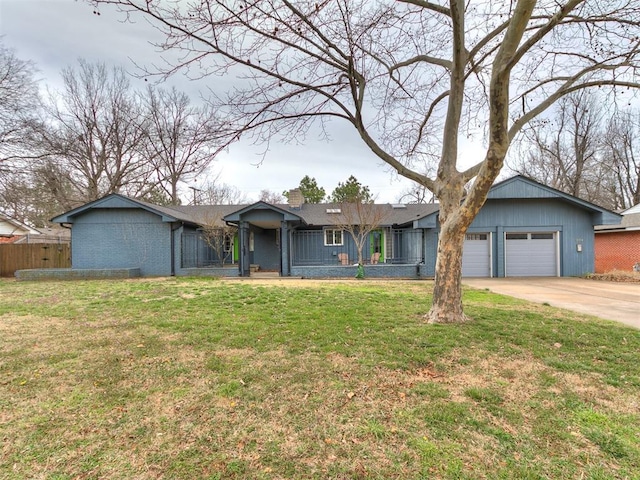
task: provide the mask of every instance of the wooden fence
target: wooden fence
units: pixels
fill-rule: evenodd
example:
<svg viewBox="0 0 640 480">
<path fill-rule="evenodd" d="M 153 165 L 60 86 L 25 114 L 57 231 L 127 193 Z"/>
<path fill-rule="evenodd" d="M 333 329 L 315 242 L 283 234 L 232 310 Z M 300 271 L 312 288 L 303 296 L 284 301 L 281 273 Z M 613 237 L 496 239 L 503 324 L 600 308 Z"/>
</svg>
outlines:
<svg viewBox="0 0 640 480">
<path fill-rule="evenodd" d="M 70 253 L 70 245 L 66 244 L 0 244 L 0 277 L 9 277 L 14 276 L 16 270 L 27 269 L 54 268 L 71 268 Z"/>
</svg>

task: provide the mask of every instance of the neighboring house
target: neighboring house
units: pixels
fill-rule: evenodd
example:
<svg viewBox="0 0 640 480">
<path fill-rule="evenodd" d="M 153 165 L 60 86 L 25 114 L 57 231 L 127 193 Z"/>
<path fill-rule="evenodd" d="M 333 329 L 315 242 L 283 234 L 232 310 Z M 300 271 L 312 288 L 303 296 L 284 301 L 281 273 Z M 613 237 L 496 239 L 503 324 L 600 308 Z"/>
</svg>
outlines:
<svg viewBox="0 0 640 480">
<path fill-rule="evenodd" d="M 183 206 L 163 207 L 113 194 L 57 216 L 53 221 L 72 227 L 72 269 L 104 269 L 139 268 L 142 276 L 204 275 L 249 276 L 254 269 L 278 272 L 283 276 L 322 277 L 354 276 L 357 254 L 353 240 L 338 225 L 343 214 L 340 205 L 302 203 L 296 195 L 290 195 L 290 204 L 276 205 L 260 202 L 249 205 L 223 206 Z M 463 258 L 463 276 L 577 276 L 594 270 L 594 225 L 620 223 L 619 215 L 521 176 L 517 176 L 494 185 L 486 202 L 467 233 Z M 438 233 L 438 204 L 386 205 L 375 206 L 384 213 L 379 227 L 372 232 L 363 253 L 367 268 L 367 277 L 430 277 L 434 275 Z M 201 225 L 216 223 L 237 226 L 237 234 L 226 243 L 230 266 L 216 269 L 212 252 L 202 238 Z"/>
<path fill-rule="evenodd" d="M 622 212 L 622 221 L 617 224 L 596 226 L 595 239 L 595 273 L 605 273 L 615 270 L 630 271 L 640 271 L 640 203 Z"/>
<path fill-rule="evenodd" d="M 40 235 L 39 231 L 24 224 L 4 214 L 0 213 L 0 243 L 13 243 L 30 235 Z"/>
</svg>

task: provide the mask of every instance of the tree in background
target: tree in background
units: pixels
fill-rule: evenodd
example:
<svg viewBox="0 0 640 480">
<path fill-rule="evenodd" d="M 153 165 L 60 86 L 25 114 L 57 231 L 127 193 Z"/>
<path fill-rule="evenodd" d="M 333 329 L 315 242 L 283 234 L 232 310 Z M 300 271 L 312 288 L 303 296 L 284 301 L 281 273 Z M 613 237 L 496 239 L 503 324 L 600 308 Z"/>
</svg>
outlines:
<svg viewBox="0 0 640 480">
<path fill-rule="evenodd" d="M 283 195 L 273 191 L 266 189 L 262 189 L 259 194 L 259 200 L 270 204 L 279 204 L 284 203 L 284 199 Z"/>
<path fill-rule="evenodd" d="M 414 184 L 403 191 L 397 199 L 398 203 L 419 204 L 435 203 L 435 197 L 425 186 L 418 184 Z"/>
<path fill-rule="evenodd" d="M 17 211 L 7 207 L 10 201 L 7 197 L 13 197 L 13 193 L 5 188 L 17 178 L 21 178 L 25 169 L 29 167 L 31 131 L 37 122 L 40 111 L 40 98 L 38 92 L 38 83 L 35 78 L 35 66 L 30 62 L 19 59 L 14 52 L 3 45 L 0 37 L 0 198 L 5 207 L 0 207 L 5 212 L 24 222 L 29 223 L 28 219 L 15 215 Z"/>
<path fill-rule="evenodd" d="M 236 187 L 218 181 L 219 175 L 214 178 L 209 180 L 204 184 L 203 188 L 198 191 L 198 203 L 204 205 L 234 205 L 250 203 L 248 196 Z"/>
<path fill-rule="evenodd" d="M 50 97 L 45 108 L 47 117 L 37 132 L 37 146 L 39 153 L 60 165 L 67 173 L 65 181 L 69 181 L 75 188 L 75 200 L 78 204 L 97 199 L 110 193 L 121 193 L 135 197 L 142 196 L 152 184 L 150 180 L 153 169 L 145 154 L 147 148 L 149 124 L 140 97 L 132 91 L 126 72 L 120 68 L 108 69 L 105 64 L 92 64 L 80 59 L 78 68 L 65 68 L 62 72 L 64 91 Z"/>
<path fill-rule="evenodd" d="M 318 186 L 316 179 L 305 175 L 301 180 L 298 187 L 302 194 L 306 203 L 315 204 L 322 203 L 327 195 L 324 188 Z M 289 191 L 284 191 L 283 196 L 288 200 L 289 198 Z"/>
<path fill-rule="evenodd" d="M 178 185 L 203 172 L 211 163 L 220 146 L 217 139 L 221 128 L 210 108 L 192 106 L 187 96 L 179 91 L 148 88 L 145 93 L 133 90 L 125 70 L 79 60 L 78 67 L 68 67 L 62 71 L 63 91 L 50 91 L 47 99 L 40 103 L 33 77 L 33 65 L 16 59 L 11 52 L 0 46 L 0 200 L 6 213 L 32 226 L 47 226 L 51 217 L 108 194 L 115 192 L 163 205 L 180 203 Z M 232 194 L 229 186 L 225 195 Z"/>
<path fill-rule="evenodd" d="M 519 173 L 562 191 L 612 210 L 626 209 L 640 202 L 640 158 L 638 154 L 640 147 L 640 125 L 638 112 L 632 109 L 607 112 L 602 99 L 596 96 L 588 96 L 583 90 L 562 98 L 548 118 L 533 123 L 530 128 L 524 131 L 524 140 L 521 145 L 522 155 L 511 168 Z"/>
<path fill-rule="evenodd" d="M 611 209 L 627 209 L 640 203 L 640 112 L 636 111 L 619 112 L 610 120 L 606 132 L 603 137 L 604 147 L 604 156 L 602 166 L 603 172 L 601 179 L 610 179 L 609 190 L 608 194 L 614 201 Z"/>
<path fill-rule="evenodd" d="M 211 109 L 206 107 L 200 108 L 191 105 L 189 97 L 184 93 L 178 91 L 174 88 L 166 90 L 149 86 L 144 99 L 149 118 L 147 130 L 149 142 L 145 142 L 146 156 L 152 163 L 158 187 L 165 191 L 174 205 L 180 204 L 179 184 L 189 180 L 202 173 L 210 166 L 219 150 L 219 142 L 215 139 L 218 131 L 216 118 Z"/>
<path fill-rule="evenodd" d="M 234 205 L 250 203 L 248 196 L 236 187 L 232 186 L 220 181 L 221 171 L 214 176 L 209 175 L 208 178 L 201 188 L 197 188 L 193 187 L 194 195 L 196 201 L 192 204 L 213 205 Z"/>
<path fill-rule="evenodd" d="M 15 56 L 14 52 L 7 48 L 0 41 L 0 171 L 6 172 L 11 166 L 20 167 L 24 166 L 15 162 L 24 158 L 30 128 L 37 117 L 39 106 L 38 85 L 34 75 L 35 69 L 31 62 L 21 60 Z"/>
<path fill-rule="evenodd" d="M 374 199 L 371 194 L 368 186 L 363 186 L 352 174 L 345 183 L 339 182 L 337 187 L 333 191 L 328 200 L 333 203 L 372 203 Z"/>
<path fill-rule="evenodd" d="M 528 153 L 518 166 L 517 171 L 544 184 L 578 197 L 597 203 L 599 199 L 596 194 L 597 186 L 601 180 L 594 175 L 600 158 L 603 109 L 599 107 L 597 99 L 589 95 L 584 91 L 579 91 L 562 98 L 557 104 L 554 117 L 533 123 L 531 127 L 524 131 Z"/>
<path fill-rule="evenodd" d="M 31 165 L 29 170 L 13 170 L 0 176 L 0 202 L 4 211 L 12 217 L 26 224 L 39 228 L 49 226 L 51 218 L 63 211 L 69 210 L 77 205 L 70 199 L 74 198 L 73 187 L 66 179 L 66 173 L 59 170 L 58 166 L 54 163 L 44 160 Z"/>
<path fill-rule="evenodd" d="M 512 141 L 530 121 L 535 120 L 563 96 L 582 89 L 637 88 L 640 65 L 640 46 L 637 33 L 640 26 L 640 5 L 630 0 L 477 0 L 439 0 L 369 1 L 365 0 L 228 2 L 224 0 L 201 0 L 197 2 L 154 2 L 146 0 L 90 0 L 91 5 L 117 5 L 132 21 L 141 13 L 162 31 L 159 47 L 179 51 L 162 75 L 181 68 L 200 69 L 201 75 L 228 75 L 239 71 L 247 81 L 236 83 L 218 102 L 236 133 L 229 141 L 242 137 L 267 142 L 279 138 L 302 140 L 313 124 L 339 118 L 351 125 L 374 154 L 400 174 L 430 189 L 440 203 L 438 244 L 432 305 L 427 318 L 429 322 L 464 322 L 461 278 L 463 245 L 467 229 L 484 204 L 489 191 L 500 172 Z M 470 168 L 458 168 L 460 139 L 484 137 L 485 151 Z M 428 176 L 415 169 L 416 160 L 437 157 L 436 175 Z"/>
</svg>

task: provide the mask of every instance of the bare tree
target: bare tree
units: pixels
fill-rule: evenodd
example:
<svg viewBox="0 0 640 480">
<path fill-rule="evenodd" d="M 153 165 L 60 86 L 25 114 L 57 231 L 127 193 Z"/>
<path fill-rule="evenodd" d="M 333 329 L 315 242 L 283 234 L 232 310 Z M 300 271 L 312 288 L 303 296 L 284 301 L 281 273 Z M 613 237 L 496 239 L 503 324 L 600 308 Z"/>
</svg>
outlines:
<svg viewBox="0 0 640 480">
<path fill-rule="evenodd" d="M 142 196 L 151 185 L 150 178 L 152 171 L 144 156 L 147 126 L 141 103 L 137 95 L 131 90 L 129 81 L 121 68 L 110 70 L 103 64 L 91 64 L 81 59 L 78 69 L 66 68 L 62 73 L 65 91 L 58 95 L 52 94 L 46 108 L 46 122 L 38 130 L 38 146 L 42 154 L 55 159 L 68 173 L 68 179 L 74 186 L 78 201 L 90 201 L 110 193 L 125 193 L 132 196 Z"/>
<path fill-rule="evenodd" d="M 235 205 L 249 203 L 249 200 L 246 194 L 234 186 L 218 181 L 218 175 L 215 178 L 210 180 L 199 190 L 197 195 L 198 199 L 198 203 L 205 205 Z"/>
<path fill-rule="evenodd" d="M 385 205 L 378 205 L 371 202 L 365 202 L 356 201 L 352 202 L 346 202 L 339 204 L 340 208 L 340 213 L 336 215 L 334 222 L 336 227 L 349 233 L 353 240 L 357 250 L 358 260 L 358 266 L 364 265 L 363 251 L 369 241 L 371 233 L 379 228 L 386 220 L 388 216 L 388 211 Z"/>
<path fill-rule="evenodd" d="M 15 218 L 27 224 L 37 227 L 43 227 L 51 225 L 50 219 L 61 212 L 70 210 L 80 204 L 74 201 L 75 192 L 66 172 L 55 162 L 45 158 L 27 163 L 29 168 L 13 169 L 0 176 L 0 203 L 5 211 Z"/>
<path fill-rule="evenodd" d="M 554 116 L 535 123 L 524 133 L 525 141 L 520 145 L 527 152 L 513 169 L 542 183 L 612 210 L 628 208 L 640 201 L 640 161 L 638 157 L 640 134 L 640 125 L 637 112 L 617 109 L 607 119 L 603 108 L 604 100 L 596 96 L 587 96 L 584 90 L 560 99 Z"/>
<path fill-rule="evenodd" d="M 416 204 L 420 204 L 435 203 L 435 196 L 423 185 L 415 184 L 403 190 L 397 200 L 400 203 Z"/>
<path fill-rule="evenodd" d="M 27 133 L 39 108 L 38 85 L 34 77 L 35 68 L 32 63 L 17 58 L 13 52 L 0 43 L 0 169 L 6 169 L 9 160 L 18 160 L 29 156 L 25 150 Z"/>
<path fill-rule="evenodd" d="M 232 253 L 233 249 L 234 236 L 237 232 L 237 227 L 225 224 L 221 216 L 213 214 L 206 218 L 204 223 L 200 229 L 203 239 L 207 245 L 211 248 L 215 255 L 215 259 L 218 266 L 223 267 L 228 260 Z"/>
<path fill-rule="evenodd" d="M 277 192 L 268 190 L 269 189 L 262 189 L 259 194 L 259 200 L 267 203 L 274 204 L 284 203 L 285 200 L 283 195 Z"/>
<path fill-rule="evenodd" d="M 370 2 L 366 0 L 311 1 L 269 0 L 254 2 L 203 0 L 195 2 L 132 0 L 91 0 L 92 5 L 114 4 L 130 15 L 141 12 L 154 22 L 166 37 L 159 47 L 178 50 L 180 60 L 161 73 L 168 74 L 180 68 L 200 68 L 200 75 L 228 75 L 234 71 L 245 74 L 219 103 L 239 134 L 266 141 L 280 137 L 302 139 L 312 124 L 338 118 L 352 125 L 373 153 L 402 175 L 430 189 L 440 201 L 440 230 L 432 306 L 428 316 L 430 322 L 464 322 L 461 283 L 462 250 L 466 231 L 485 202 L 487 194 L 501 170 L 511 142 L 521 129 L 568 93 L 587 88 L 637 87 L 639 44 L 640 4 L 627 0 L 476 0 L 411 0 Z M 458 168 L 460 138 L 484 133 L 487 153 L 469 168 Z M 435 176 L 425 176 L 413 167 L 415 162 L 436 155 L 438 163 Z M 475 179 L 465 196 L 465 184 Z"/>
<path fill-rule="evenodd" d="M 626 209 L 640 203 L 640 112 L 620 112 L 610 120 L 604 140 L 605 146 L 605 154 L 602 166 L 603 172 L 602 179 L 611 179 L 613 184 L 608 186 L 610 197 L 616 200 L 612 208 Z"/>
<path fill-rule="evenodd" d="M 555 115 L 550 118 L 533 123 L 530 128 L 524 130 L 525 143 L 528 153 L 519 163 L 515 170 L 544 184 L 592 202 L 601 203 L 598 187 L 599 180 L 594 174 L 601 159 L 602 140 L 603 134 L 601 124 L 603 109 L 598 105 L 599 100 L 584 91 L 578 91 L 563 98 L 558 102 Z"/>
<path fill-rule="evenodd" d="M 149 116 L 148 134 L 150 141 L 146 143 L 147 155 L 153 164 L 158 185 L 167 193 L 175 205 L 179 204 L 179 182 L 185 182 L 202 173 L 210 166 L 220 148 L 216 139 L 216 119 L 211 109 L 204 107 L 200 108 L 191 105 L 188 96 L 174 88 L 170 90 L 156 89 L 150 86 L 147 90 L 145 100 Z"/>
</svg>

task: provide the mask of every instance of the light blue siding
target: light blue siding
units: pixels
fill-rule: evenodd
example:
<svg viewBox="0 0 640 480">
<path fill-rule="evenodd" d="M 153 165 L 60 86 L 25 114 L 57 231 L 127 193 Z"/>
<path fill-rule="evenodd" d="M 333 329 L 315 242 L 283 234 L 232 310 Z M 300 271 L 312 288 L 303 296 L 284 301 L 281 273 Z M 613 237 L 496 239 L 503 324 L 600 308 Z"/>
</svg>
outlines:
<svg viewBox="0 0 640 480">
<path fill-rule="evenodd" d="M 559 193 L 546 187 L 525 181 L 515 176 L 514 179 L 508 180 L 503 183 L 494 186 L 488 194 L 487 199 L 521 199 L 544 198 L 557 198 Z"/>
<path fill-rule="evenodd" d="M 183 233 L 195 232 L 195 220 L 175 209 L 154 206 L 114 194 L 56 217 L 55 221 L 72 224 L 72 262 L 75 269 L 126 269 L 139 268 L 142 276 L 181 275 L 195 274 L 192 268 L 205 253 L 193 241 L 189 250 L 183 250 Z M 494 276 L 505 276 L 505 232 L 553 232 L 558 237 L 560 274 L 564 276 L 582 275 L 594 270 L 594 224 L 620 223 L 620 216 L 522 177 L 516 177 L 493 186 L 486 203 L 469 228 L 469 232 L 491 233 L 491 269 Z M 249 275 L 249 264 L 258 264 L 264 270 L 281 271 L 282 276 L 302 272 L 298 267 L 314 266 L 308 272 L 325 275 L 333 271 L 346 272 L 337 255 L 347 253 L 351 266 L 357 258 L 354 242 L 345 231 L 342 245 L 325 246 L 323 231 L 305 223 L 301 217 L 289 210 L 259 202 L 227 215 L 225 220 L 238 224 L 241 262 L 237 269 L 220 269 L 224 273 Z M 437 212 L 413 221 L 413 229 L 386 230 L 384 260 L 388 266 L 416 264 L 416 274 L 434 276 L 439 226 Z M 388 270 L 389 275 L 408 275 L 411 269 Z M 371 247 L 364 245 L 364 263 L 369 261 Z M 253 250 L 249 251 L 249 229 L 253 236 Z M 380 264 L 374 271 L 381 276 L 385 271 Z M 195 261 L 183 263 L 185 255 Z M 220 274 L 209 268 L 205 274 Z"/>
<path fill-rule="evenodd" d="M 298 230 L 292 232 L 292 265 L 296 266 L 311 265 L 340 265 L 338 254 L 345 253 L 349 256 L 349 264 L 354 264 L 357 260 L 357 249 L 350 234 L 344 230 L 342 234 L 343 245 L 324 245 L 325 237 L 324 230 Z M 368 242 L 362 253 L 365 261 L 368 261 L 370 254 Z"/>
<path fill-rule="evenodd" d="M 167 276 L 171 274 L 171 224 L 163 222 L 160 216 L 142 210 L 124 209 L 98 209 L 86 211 L 75 219 L 72 228 L 72 268 L 79 269 L 139 268 L 142 276 Z"/>
<path fill-rule="evenodd" d="M 533 199 L 488 200 L 470 226 L 468 232 L 491 232 L 493 237 L 492 254 L 494 276 L 505 277 L 505 255 L 504 234 L 510 232 L 560 232 L 560 276 L 580 276 L 594 271 L 594 244 L 593 213 L 577 205 L 557 198 Z M 431 276 L 435 275 L 435 261 L 437 250 L 437 230 L 427 230 L 425 237 L 425 274 Z M 578 253 L 577 244 L 582 244 L 582 251 Z"/>
<path fill-rule="evenodd" d="M 438 235 L 437 231 L 433 229 L 425 230 L 424 237 L 424 265 L 421 271 L 422 276 L 435 276 L 435 267 L 437 251 Z"/>
<path fill-rule="evenodd" d="M 504 241 L 504 234 L 510 232 L 560 232 L 560 276 L 577 276 L 592 272 L 594 268 L 594 232 L 591 213 L 574 204 L 558 199 L 513 199 L 508 202 L 492 200 L 488 200 L 472 223 L 471 228 L 476 231 L 493 231 L 496 245 L 494 252 L 494 272 L 501 277 L 505 276 Z M 582 244 L 582 251 L 578 253 L 576 245 L 579 240 Z"/>
<path fill-rule="evenodd" d="M 260 266 L 260 270 L 273 271 L 280 271 L 280 264 L 279 231 L 275 229 L 262 229 L 251 227 L 251 231 L 254 239 L 254 249 L 252 257 L 251 264 L 256 264 Z M 283 217 L 280 215 L 280 219 Z"/>
</svg>

